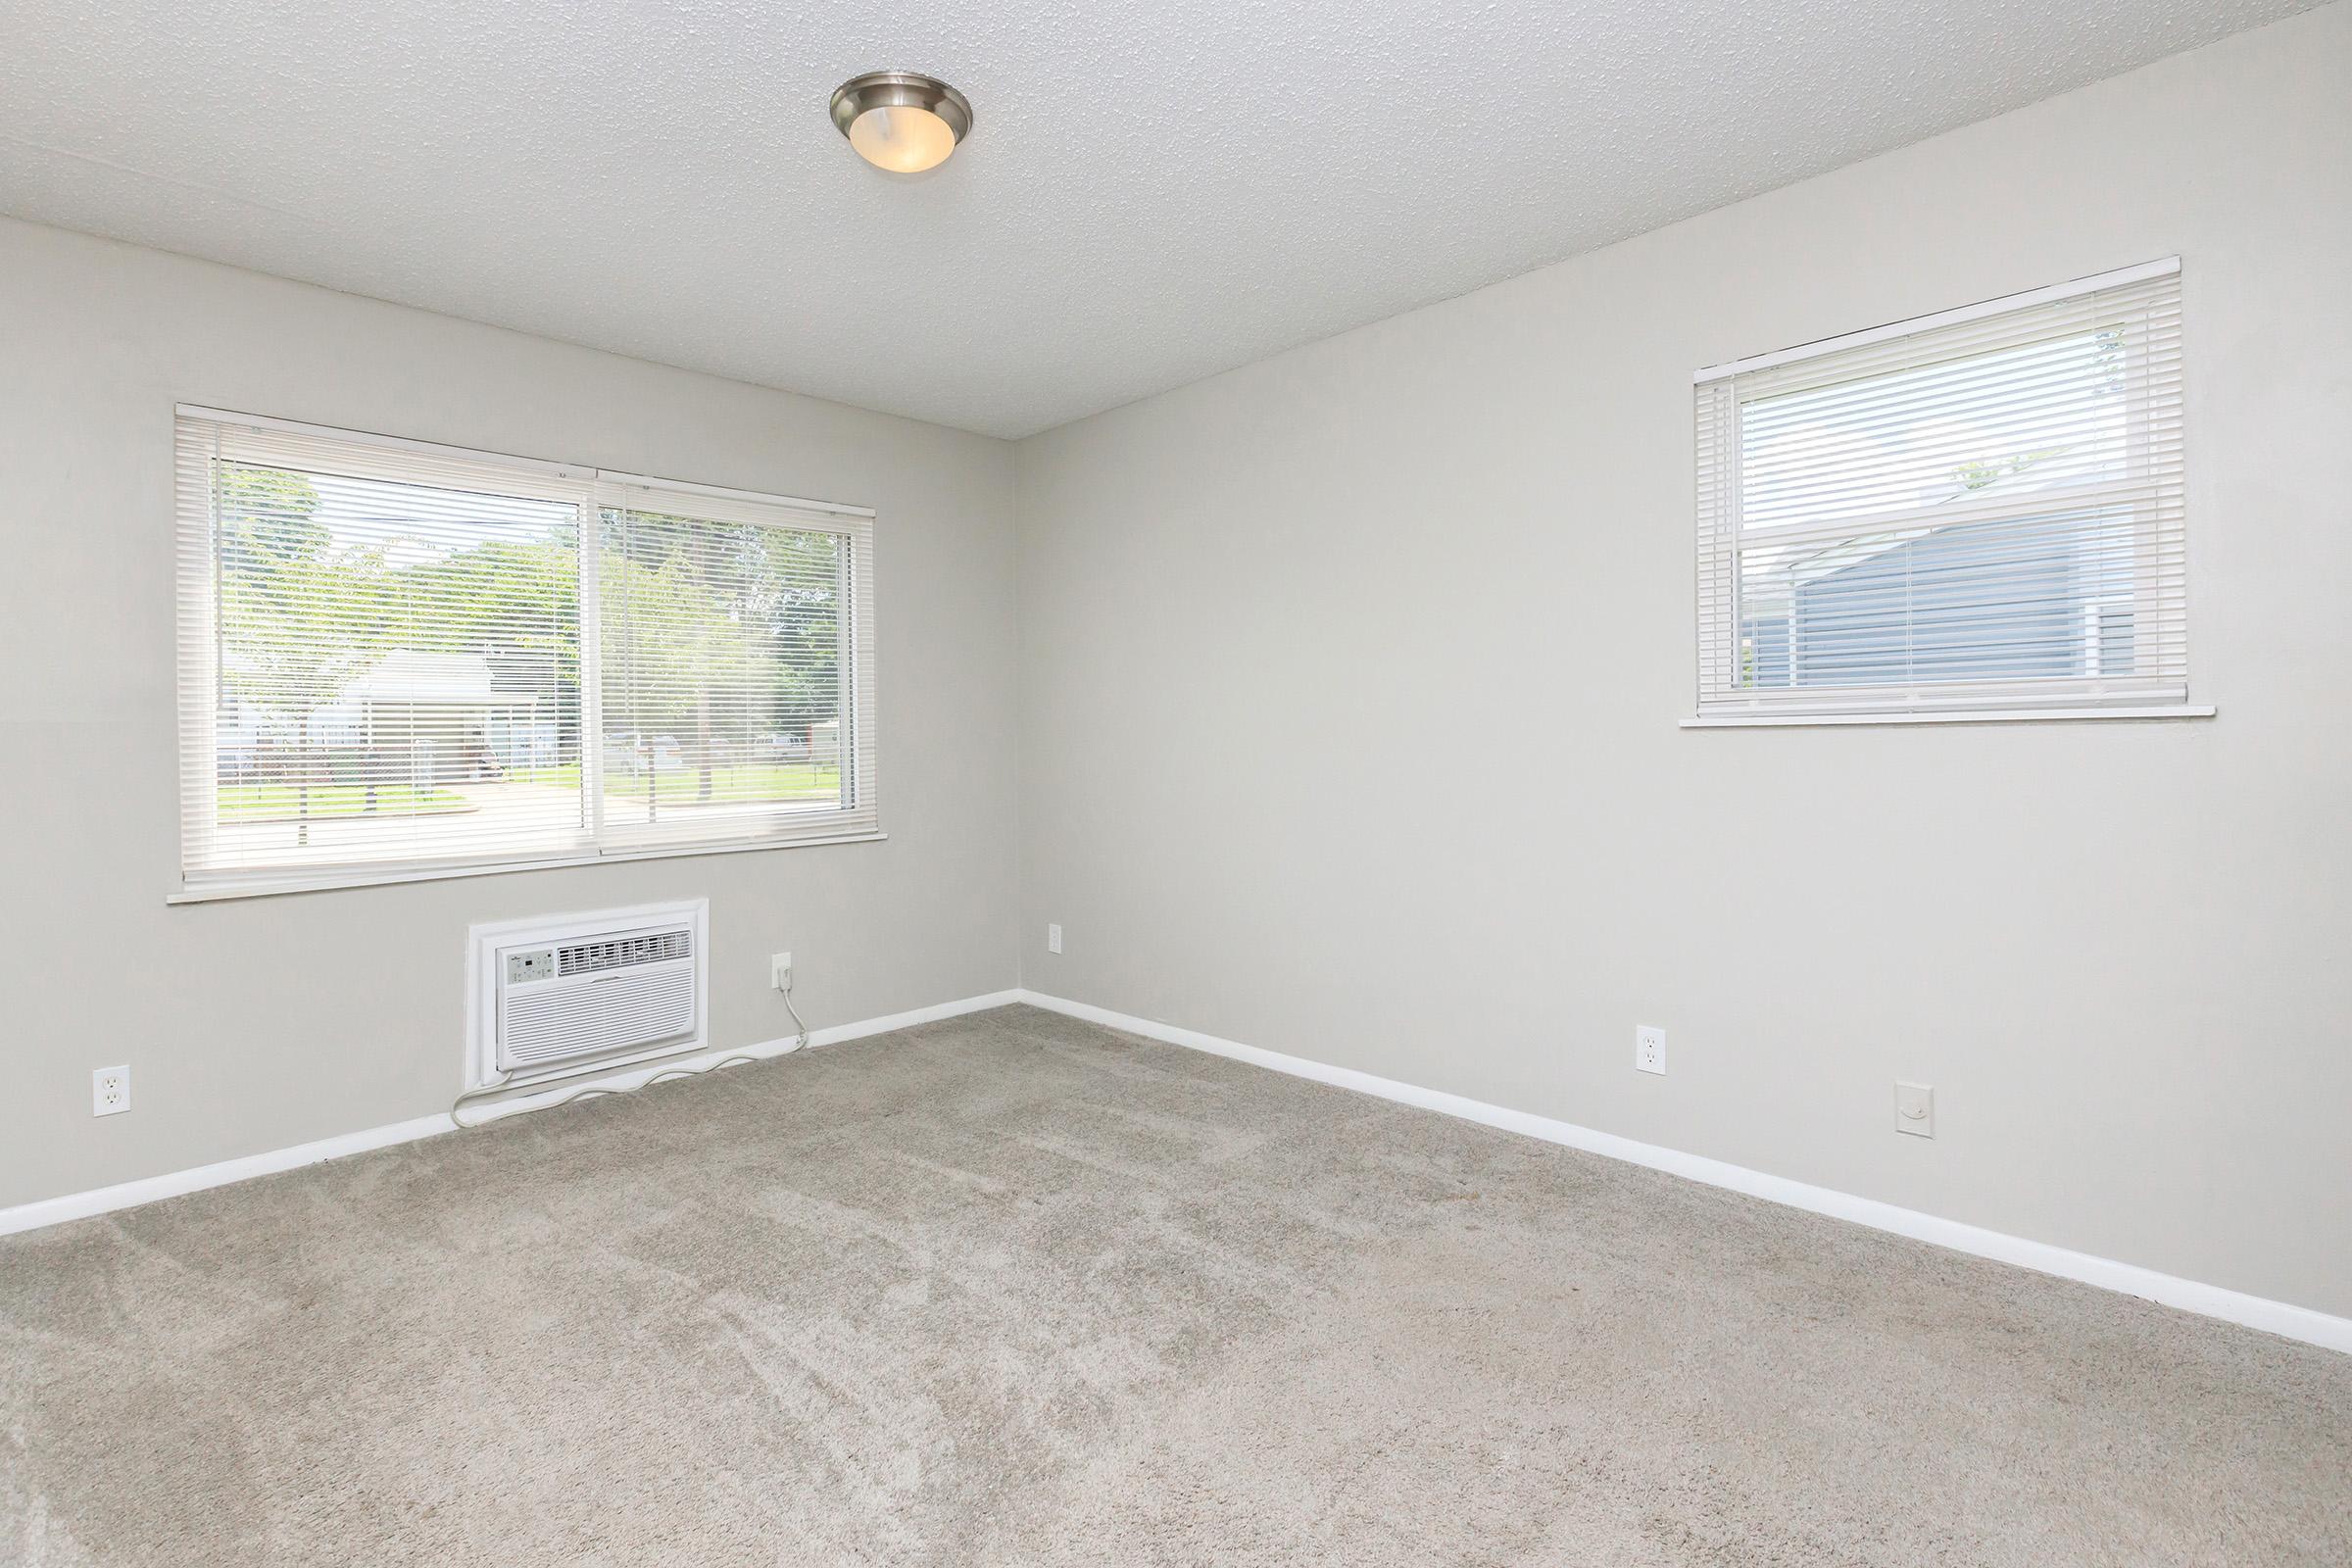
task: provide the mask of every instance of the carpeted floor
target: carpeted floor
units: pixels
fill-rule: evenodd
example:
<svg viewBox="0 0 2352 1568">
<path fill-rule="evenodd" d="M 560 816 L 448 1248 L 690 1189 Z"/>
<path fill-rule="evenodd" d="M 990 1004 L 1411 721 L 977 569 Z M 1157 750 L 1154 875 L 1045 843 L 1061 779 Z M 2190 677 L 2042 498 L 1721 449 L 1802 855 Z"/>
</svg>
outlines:
<svg viewBox="0 0 2352 1568">
<path fill-rule="evenodd" d="M 1005 1008 L 0 1241 L 0 1562 L 12 1564 L 1330 1564 L 2254 1565 L 2352 1563 L 2352 1359 L 1026 1008 Z"/>
</svg>

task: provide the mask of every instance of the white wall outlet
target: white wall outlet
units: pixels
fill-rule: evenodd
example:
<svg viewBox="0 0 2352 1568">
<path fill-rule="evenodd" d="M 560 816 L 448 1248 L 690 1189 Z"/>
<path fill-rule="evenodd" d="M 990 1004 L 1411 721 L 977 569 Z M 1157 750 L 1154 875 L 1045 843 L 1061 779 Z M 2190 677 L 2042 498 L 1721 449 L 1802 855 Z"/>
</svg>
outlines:
<svg viewBox="0 0 2352 1568">
<path fill-rule="evenodd" d="M 124 1112 L 130 1108 L 129 1069 L 126 1064 L 95 1069 L 92 1075 L 93 1116 L 103 1116 Z"/>
<path fill-rule="evenodd" d="M 1063 952 L 1063 938 L 1061 925 L 1057 923 L 1050 923 L 1047 928 L 1047 951 L 1057 956 Z"/>
<path fill-rule="evenodd" d="M 1897 1081 L 1895 1088 L 1896 1113 L 1896 1130 L 1901 1133 L 1930 1138 L 1934 1137 L 1934 1091 L 1932 1086 Z"/>
<path fill-rule="evenodd" d="M 1642 1025 L 1637 1027 L 1635 1056 L 1635 1065 L 1638 1070 L 1662 1075 L 1666 1072 L 1666 1032 L 1662 1027 Z"/>
<path fill-rule="evenodd" d="M 771 989 L 789 992 L 794 984 L 793 955 L 788 951 L 771 954 Z"/>
</svg>

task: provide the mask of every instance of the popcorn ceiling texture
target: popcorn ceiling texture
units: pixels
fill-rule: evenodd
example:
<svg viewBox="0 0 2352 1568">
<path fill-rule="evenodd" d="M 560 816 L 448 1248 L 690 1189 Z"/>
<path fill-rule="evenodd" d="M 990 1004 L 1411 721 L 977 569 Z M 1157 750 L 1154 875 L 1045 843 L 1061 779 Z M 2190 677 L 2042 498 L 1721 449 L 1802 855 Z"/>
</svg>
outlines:
<svg viewBox="0 0 2352 1568">
<path fill-rule="evenodd" d="M 998 435 L 1017 437 L 1906 144 L 2305 8 L 2300 0 L 1995 0 L 1963 9 L 1909 0 L 1696 0 L 1673 6 L 1530 0 L 1450 8 L 1395 0 L 1234 4 L 1234 0 L 954 0 L 918 7 L 593 0 L 272 5 L 258 0 L 50 2 L 13 9 L 0 52 L 0 211 L 627 354 Z M 973 138 L 942 171 L 897 179 L 859 164 L 824 115 L 830 89 L 852 74 L 880 68 L 933 71 L 967 91 L 977 110 Z"/>
</svg>

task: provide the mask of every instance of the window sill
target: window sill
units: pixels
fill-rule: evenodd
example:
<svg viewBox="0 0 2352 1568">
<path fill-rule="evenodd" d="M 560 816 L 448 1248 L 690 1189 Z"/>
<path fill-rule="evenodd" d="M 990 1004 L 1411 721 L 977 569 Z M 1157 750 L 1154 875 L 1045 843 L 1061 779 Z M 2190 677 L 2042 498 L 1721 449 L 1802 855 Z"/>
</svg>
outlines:
<svg viewBox="0 0 2352 1568">
<path fill-rule="evenodd" d="M 649 859 L 671 858 L 885 841 L 889 835 L 879 830 L 862 830 L 828 836 L 779 839 L 769 838 L 731 843 L 671 846 L 612 853 L 431 867 L 336 868 L 306 875 L 264 876 L 191 885 L 167 895 L 167 905 L 181 905 L 417 882 L 497 875 Z"/>
<path fill-rule="evenodd" d="M 1686 729 L 1970 723 L 2042 723 L 2086 720 L 2132 720 L 2215 717 L 2215 707 L 2176 704 L 2138 707 L 2022 709 L 1932 711 L 1836 712 L 1768 711 L 1701 714 L 1682 719 L 1679 726 Z"/>
</svg>

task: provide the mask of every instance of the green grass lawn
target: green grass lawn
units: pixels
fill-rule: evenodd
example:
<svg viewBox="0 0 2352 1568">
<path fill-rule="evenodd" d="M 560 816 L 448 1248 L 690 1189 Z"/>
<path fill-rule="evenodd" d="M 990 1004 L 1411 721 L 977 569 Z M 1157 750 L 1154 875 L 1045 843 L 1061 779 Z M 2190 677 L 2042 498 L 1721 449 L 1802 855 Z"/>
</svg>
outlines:
<svg viewBox="0 0 2352 1568">
<path fill-rule="evenodd" d="M 371 806 L 365 786 L 335 783 L 313 785 L 306 794 L 293 783 L 220 784 L 217 795 L 219 819 L 253 821 L 427 814 L 468 809 L 474 804 L 452 789 L 392 784 L 377 785 Z M 840 779 L 838 766 L 782 763 L 724 766 L 712 770 L 712 799 L 723 801 L 828 799 L 838 794 Z M 482 792 L 502 783 L 578 789 L 580 773 L 577 763 L 513 772 L 498 780 L 485 780 L 471 788 Z M 700 774 L 691 767 L 660 772 L 657 799 L 661 803 L 692 803 L 701 797 Z M 616 801 L 645 799 L 647 778 L 615 772 L 607 774 L 607 796 Z"/>
<path fill-rule="evenodd" d="M 778 763 L 721 766 L 712 770 L 712 795 L 716 799 L 765 800 L 832 797 L 840 788 L 839 767 L 827 764 Z M 701 774 L 691 766 L 672 769 L 665 766 L 658 776 L 657 801 L 693 801 L 701 796 Z M 581 774 L 577 763 L 510 773 L 507 780 L 576 789 Z M 632 777 L 621 771 L 608 770 L 605 785 L 608 797 L 644 799 L 649 781 L 642 775 Z"/>
<path fill-rule="evenodd" d="M 313 785 L 306 793 L 297 785 L 282 783 L 221 784 L 217 788 L 218 813 L 220 820 L 322 819 L 369 815 L 421 814 L 466 809 L 469 803 L 448 790 L 394 784 L 378 785 L 373 792 L 372 811 L 366 786 L 343 784 Z"/>
</svg>

